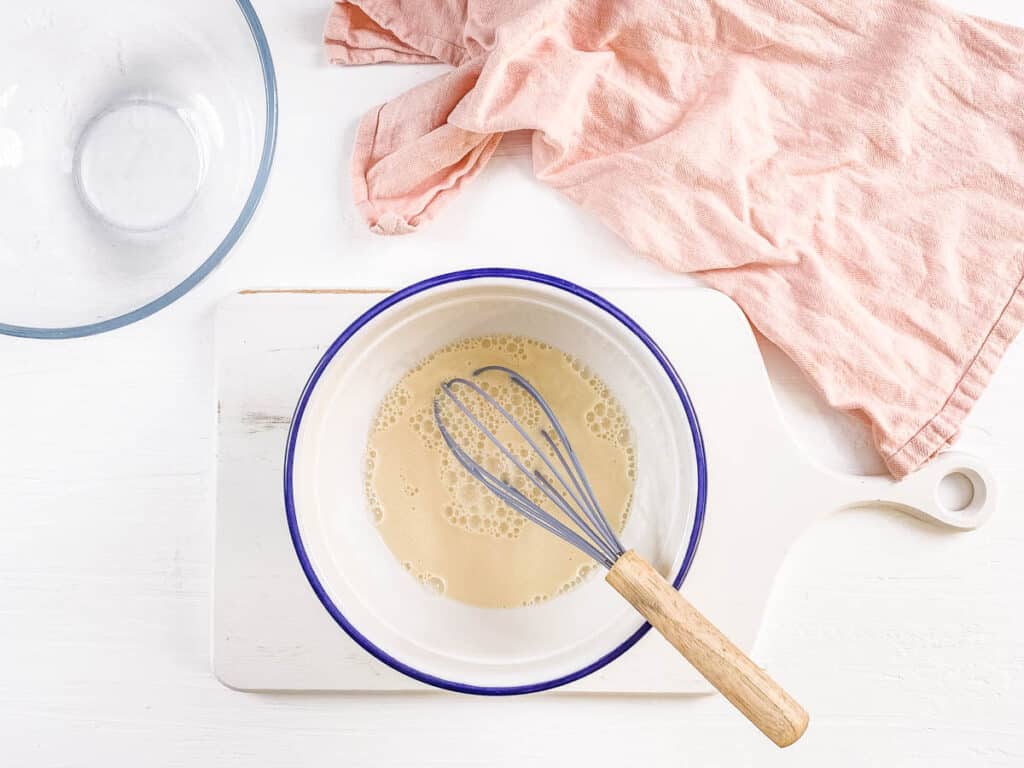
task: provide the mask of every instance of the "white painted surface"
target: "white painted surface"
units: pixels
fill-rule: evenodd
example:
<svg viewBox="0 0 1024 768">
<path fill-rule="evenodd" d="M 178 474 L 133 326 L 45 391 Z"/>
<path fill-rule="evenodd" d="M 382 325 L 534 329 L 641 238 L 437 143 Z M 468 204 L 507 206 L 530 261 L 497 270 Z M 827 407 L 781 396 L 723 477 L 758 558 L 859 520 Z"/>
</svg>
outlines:
<svg viewBox="0 0 1024 768">
<path fill-rule="evenodd" d="M 794 541 L 823 516 L 851 508 L 905 512 L 954 531 L 982 524 L 997 506 L 997 484 L 981 461 L 958 452 L 946 452 L 927 467 L 898 483 L 887 476 L 859 477 L 820 469 L 794 442 L 783 422 L 751 330 L 737 306 L 721 293 L 699 288 L 607 290 L 603 295 L 639 322 L 668 356 L 684 382 L 699 417 L 705 445 L 709 488 L 705 520 L 696 557 L 684 585 L 685 596 L 745 651 L 751 651 L 775 577 Z M 419 685 L 371 657 L 345 635 L 316 600 L 300 568 L 288 533 L 281 490 L 282 465 L 291 414 L 308 376 L 330 343 L 350 322 L 386 295 L 382 293 L 275 293 L 235 294 L 220 305 L 216 321 L 216 367 L 218 424 L 212 641 L 213 671 L 226 685 L 243 690 L 305 690 L 384 691 L 418 689 Z M 710 685 L 653 632 L 620 659 L 563 690 L 579 693 L 693 693 L 710 691 Z M 938 502 L 938 482 L 955 471 L 972 474 L 975 486 L 962 512 L 949 511 Z M 369 527 L 333 538 L 355 548 L 344 560 L 350 562 L 374 543 L 353 543 L 376 533 Z M 366 509 L 360 485 L 357 493 L 342 504 L 353 511 Z M 580 669 L 601 654 L 574 657 L 570 670 Z M 386 584 L 387 562 L 374 570 L 374 578 Z M 516 679 L 517 684 L 558 677 L 550 674 Z M 631 515 L 658 513 L 643 504 Z M 398 653 L 397 658 L 421 670 L 425 667 Z M 452 681 L 468 678 L 426 670 Z M 449 621 L 450 626 L 473 624 L 465 619 Z M 366 601 L 371 605 L 387 599 L 385 594 Z M 461 674 L 480 673 L 470 664 Z M 410 612 L 415 606 L 407 601 L 400 610 Z M 618 604 L 602 605 L 602 616 Z M 365 635 L 373 628 L 355 623 Z M 353 513 L 350 527 L 363 516 Z M 640 451 L 641 471 L 648 465 Z M 361 455 L 358 439 L 351 449 Z M 626 547 L 640 546 L 626 537 Z"/>
<path fill-rule="evenodd" d="M 245 694 L 224 689 L 209 671 L 214 411 L 212 312 L 218 300 L 244 286 L 394 286 L 442 270 L 488 263 L 553 270 L 593 287 L 680 285 L 688 281 L 640 261 L 592 220 L 534 182 L 522 157 L 500 158 L 430 229 L 411 237 L 383 241 L 365 233 L 349 205 L 344 166 L 357 114 L 437 71 L 429 68 L 378 67 L 346 70 L 325 67 L 317 41 L 324 10 L 321 0 L 259 3 L 279 68 L 283 110 L 277 164 L 263 208 L 235 253 L 215 276 L 168 311 L 111 335 L 72 342 L 39 343 L 0 337 L 0 763 L 13 766 L 256 765 L 511 765 L 626 761 L 648 765 L 1015 766 L 1024 762 L 1024 619 L 1020 608 L 1024 579 L 1024 407 L 1024 345 L 1016 343 L 966 425 L 958 447 L 984 457 L 1002 481 L 1001 512 L 977 532 L 954 536 L 906 516 L 862 511 L 828 517 L 798 540 L 773 589 L 754 655 L 797 693 L 813 717 L 802 742 L 780 753 L 715 697 L 677 700 L 654 697 L 533 697 L 495 701 L 441 694 Z M 819 461 L 838 469 L 874 473 L 880 468 L 861 425 L 833 415 L 776 349 L 762 348 L 789 424 Z M 1024 25 L 1024 8 L 1009 0 L 957 1 L 957 6 Z"/>
</svg>

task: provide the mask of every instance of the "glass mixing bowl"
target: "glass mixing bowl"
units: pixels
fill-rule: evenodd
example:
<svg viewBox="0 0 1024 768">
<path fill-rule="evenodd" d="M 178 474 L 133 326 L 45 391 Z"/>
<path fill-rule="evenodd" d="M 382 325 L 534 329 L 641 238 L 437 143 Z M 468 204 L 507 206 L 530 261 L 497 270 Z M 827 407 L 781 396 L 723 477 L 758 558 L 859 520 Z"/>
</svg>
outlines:
<svg viewBox="0 0 1024 768">
<path fill-rule="evenodd" d="M 265 188 L 274 150 L 277 119 L 276 83 L 269 46 L 249 0 L 182 0 L 172 3 L 131 0 L 10 0 L 0 4 L 0 333 L 39 338 L 75 337 L 107 331 L 141 319 L 170 304 L 202 280 L 228 253 L 247 225 Z"/>
</svg>

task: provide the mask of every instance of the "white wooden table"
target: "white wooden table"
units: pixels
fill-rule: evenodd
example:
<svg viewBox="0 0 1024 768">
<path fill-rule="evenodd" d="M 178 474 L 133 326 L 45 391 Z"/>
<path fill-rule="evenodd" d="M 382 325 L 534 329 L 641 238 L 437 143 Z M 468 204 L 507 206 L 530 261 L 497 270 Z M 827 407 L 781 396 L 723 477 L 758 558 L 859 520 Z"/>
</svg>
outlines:
<svg viewBox="0 0 1024 768">
<path fill-rule="evenodd" d="M 325 66 L 318 42 L 326 1 L 258 2 L 275 54 L 281 88 L 281 135 L 273 178 L 260 213 L 232 257 L 210 280 L 168 310 L 142 323 L 95 339 L 43 343 L 0 337 L 0 766 L 329 766 L 589 764 L 672 765 L 1007 766 L 1024 764 L 1024 555 L 1024 342 L 1018 341 L 966 425 L 959 447 L 985 456 L 1003 483 L 1002 510 L 984 529 L 971 534 L 949 534 L 897 514 L 853 512 L 831 518 L 799 540 L 775 588 L 755 657 L 789 685 L 812 713 L 811 730 L 797 746 L 780 753 L 714 696 L 693 699 L 533 697 L 493 701 L 445 694 L 367 696 L 242 694 L 224 688 L 211 676 L 208 657 L 214 409 L 211 334 L 213 306 L 223 296 L 244 287 L 396 286 L 439 271 L 487 263 L 551 270 L 596 288 L 686 283 L 637 258 L 592 220 L 532 181 L 526 159 L 503 156 L 431 227 L 412 237 L 383 240 L 367 233 L 350 206 L 345 166 L 357 115 L 437 71 L 431 68 L 379 67 L 345 70 Z M 796 434 L 828 465 L 865 472 L 880 471 L 861 426 L 830 413 L 791 364 L 765 345 L 774 383 Z M 958 1 L 956 6 L 1024 25 L 1024 9 L 1014 0 Z"/>
</svg>

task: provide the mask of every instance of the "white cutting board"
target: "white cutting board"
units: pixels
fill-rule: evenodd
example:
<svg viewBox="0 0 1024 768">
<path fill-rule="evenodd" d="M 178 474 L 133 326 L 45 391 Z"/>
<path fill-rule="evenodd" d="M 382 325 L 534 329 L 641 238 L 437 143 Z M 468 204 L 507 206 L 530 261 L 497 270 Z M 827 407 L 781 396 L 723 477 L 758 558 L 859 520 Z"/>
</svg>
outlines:
<svg viewBox="0 0 1024 768">
<path fill-rule="evenodd" d="M 282 488 L 284 446 L 292 412 L 307 377 L 326 348 L 354 318 L 386 294 L 373 291 L 253 291 L 235 295 L 221 304 L 215 323 L 218 403 L 218 465 L 212 629 L 212 665 L 223 684 L 242 690 L 397 691 L 427 688 L 377 661 L 348 638 L 315 597 L 298 564 L 287 529 Z M 603 295 L 637 320 L 669 356 L 687 387 L 704 433 L 708 470 L 708 499 L 702 535 L 692 568 L 682 587 L 682 592 L 744 650 L 752 649 L 774 578 L 791 543 L 820 516 L 856 506 L 888 507 L 952 529 L 969 529 L 981 524 L 995 508 L 997 487 L 979 460 L 961 453 L 947 452 L 899 484 L 886 477 L 853 477 L 820 468 L 798 448 L 783 423 L 757 346 L 745 317 L 730 299 L 708 288 L 604 290 Z M 696 693 L 711 690 L 704 680 L 653 631 L 626 654 L 599 671 L 559 691 L 621 693 Z M 960 513 L 944 509 L 936 492 L 941 479 L 954 471 L 967 475 L 974 487 L 974 499 Z"/>
</svg>

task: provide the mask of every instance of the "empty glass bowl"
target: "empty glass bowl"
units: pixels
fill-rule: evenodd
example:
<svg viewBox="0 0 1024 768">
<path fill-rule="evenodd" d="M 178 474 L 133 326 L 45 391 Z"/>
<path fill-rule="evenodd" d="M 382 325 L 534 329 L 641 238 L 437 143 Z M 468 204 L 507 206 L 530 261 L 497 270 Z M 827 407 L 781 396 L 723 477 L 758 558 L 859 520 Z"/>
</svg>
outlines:
<svg viewBox="0 0 1024 768">
<path fill-rule="evenodd" d="M 172 4 L 145 0 L 9 0 L 0 4 L 0 333 L 32 337 L 71 337 L 103 332 L 143 318 L 174 301 L 203 279 L 227 254 L 249 222 L 266 185 L 276 138 L 277 104 L 275 76 L 266 37 L 249 0 L 178 0 Z"/>
</svg>

